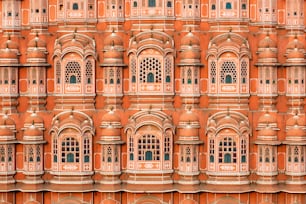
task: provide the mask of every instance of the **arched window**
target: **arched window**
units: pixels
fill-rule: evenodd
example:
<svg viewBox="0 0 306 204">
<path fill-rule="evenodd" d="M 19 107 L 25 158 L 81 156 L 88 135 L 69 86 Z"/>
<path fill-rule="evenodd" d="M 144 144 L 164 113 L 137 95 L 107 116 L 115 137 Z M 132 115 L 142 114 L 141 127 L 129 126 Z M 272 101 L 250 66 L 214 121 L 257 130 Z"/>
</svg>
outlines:
<svg viewBox="0 0 306 204">
<path fill-rule="evenodd" d="M 36 162 L 40 162 L 41 160 L 41 156 L 40 155 L 41 151 L 40 146 L 37 146 L 36 149 Z"/>
<path fill-rule="evenodd" d="M 74 161 L 74 154 L 72 153 L 68 153 L 67 156 L 67 160 L 65 160 L 69 163 L 75 162 Z"/>
<path fill-rule="evenodd" d="M 93 77 L 92 70 L 92 64 L 89 60 L 86 64 L 86 71 L 85 69 L 86 72 L 87 84 L 91 84 L 92 82 L 92 75 Z"/>
<path fill-rule="evenodd" d="M 185 153 L 186 157 L 186 161 L 187 163 L 191 162 L 191 158 L 190 160 L 191 155 L 191 151 L 190 147 L 186 147 Z"/>
<path fill-rule="evenodd" d="M 33 147 L 30 146 L 28 152 L 29 162 L 33 162 L 34 160 L 34 154 Z"/>
<path fill-rule="evenodd" d="M 168 135 L 166 135 L 164 139 L 164 160 L 166 161 L 170 160 L 170 153 L 171 153 L 170 151 L 171 147 L 170 136 Z"/>
<path fill-rule="evenodd" d="M 295 145 L 294 152 L 294 162 L 297 162 L 295 163 L 299 162 L 299 158 L 300 152 L 299 148 L 296 146 Z"/>
<path fill-rule="evenodd" d="M 68 163 L 75 162 L 80 162 L 79 158 L 80 154 L 80 148 L 79 143 L 75 138 L 71 137 L 66 137 L 62 142 L 62 161 L 63 163 L 68 162 Z"/>
<path fill-rule="evenodd" d="M 107 162 L 110 163 L 112 162 L 112 149 L 109 145 L 109 147 L 107 147 Z"/>
<path fill-rule="evenodd" d="M 5 149 L 3 145 L 0 147 L 0 162 L 5 162 L 6 154 L 5 153 Z"/>
<path fill-rule="evenodd" d="M 151 160 L 155 161 L 159 161 L 160 159 L 160 140 L 153 135 L 147 134 L 138 139 L 138 160 L 143 161 L 151 161 Z"/>
<path fill-rule="evenodd" d="M 235 63 L 232 61 L 226 61 L 222 64 L 221 69 L 221 83 L 236 83 L 237 81 L 237 72 Z"/>
<path fill-rule="evenodd" d="M 152 73 L 148 73 L 147 78 L 147 82 L 149 83 L 153 83 L 154 81 L 154 74 Z"/>
<path fill-rule="evenodd" d="M 129 138 L 129 157 L 130 161 L 133 161 L 134 159 L 134 139 L 131 135 Z"/>
<path fill-rule="evenodd" d="M 224 155 L 224 163 L 231 163 L 232 162 L 231 158 L 231 154 L 227 153 Z"/>
<path fill-rule="evenodd" d="M 144 58 L 140 63 L 140 72 L 139 74 L 140 78 L 139 78 L 141 83 L 154 83 L 152 82 L 158 83 L 162 82 L 162 69 L 160 60 L 156 58 L 152 57 L 146 57 L 148 58 Z M 133 79 L 132 80 L 133 82 Z"/>
<path fill-rule="evenodd" d="M 150 161 L 153 160 L 153 156 L 152 151 L 146 151 L 145 154 L 145 159 L 146 161 Z"/>
<path fill-rule="evenodd" d="M 4 84 L 8 84 L 9 82 L 9 78 L 8 69 L 4 69 Z"/>
<path fill-rule="evenodd" d="M 226 9 L 232 9 L 232 5 L 231 2 L 226 2 Z"/>
<path fill-rule="evenodd" d="M 230 84 L 228 83 L 232 83 L 232 76 L 230 75 L 226 75 L 225 82 L 225 83 Z"/>
<path fill-rule="evenodd" d="M 211 8 L 212 10 L 216 10 L 216 5 L 214 4 L 212 4 Z"/>
<path fill-rule="evenodd" d="M 214 161 L 214 157 L 215 151 L 214 147 L 215 149 L 214 145 L 214 141 L 215 143 L 214 139 L 210 139 L 209 142 L 209 151 L 210 157 L 209 155 L 209 160 L 212 164 Z"/>
<path fill-rule="evenodd" d="M 187 83 L 190 84 L 192 83 L 192 73 L 191 69 L 188 69 L 187 74 Z"/>
<path fill-rule="evenodd" d="M 58 156 L 57 158 L 58 151 L 57 146 L 58 148 L 57 139 L 54 139 L 53 142 L 53 162 L 57 162 L 58 160 Z"/>
<path fill-rule="evenodd" d="M 89 138 L 85 138 L 84 141 L 83 149 L 84 157 L 84 162 L 86 163 L 90 162 L 90 151 L 91 145 L 90 147 L 90 142 Z"/>
<path fill-rule="evenodd" d="M 72 61 L 67 63 L 65 71 L 65 82 L 68 83 L 74 84 L 75 83 L 81 83 L 81 67 L 79 63 L 75 61 Z"/>
<path fill-rule="evenodd" d="M 56 83 L 59 84 L 61 83 L 61 65 L 59 61 L 57 61 L 56 64 L 56 72 L 55 70 L 56 74 Z"/>
<path fill-rule="evenodd" d="M 75 75 L 71 75 L 69 81 L 70 84 L 75 84 L 76 82 L 76 76 Z"/>
<path fill-rule="evenodd" d="M 78 3 L 73 3 L 73 10 L 78 10 L 79 8 Z"/>
<path fill-rule="evenodd" d="M 156 5 L 156 0 L 148 0 L 148 6 L 151 7 L 155 7 Z"/>
<path fill-rule="evenodd" d="M 236 143 L 233 139 L 232 137 L 224 137 L 222 141 L 219 142 L 219 163 L 236 163 L 237 161 L 237 150 Z"/>
<path fill-rule="evenodd" d="M 12 145 L 9 145 L 8 148 L 8 162 L 12 162 L 13 160 L 13 149 Z"/>
<path fill-rule="evenodd" d="M 268 163 L 270 162 L 270 152 L 269 148 L 266 148 L 265 151 L 265 162 Z"/>
</svg>

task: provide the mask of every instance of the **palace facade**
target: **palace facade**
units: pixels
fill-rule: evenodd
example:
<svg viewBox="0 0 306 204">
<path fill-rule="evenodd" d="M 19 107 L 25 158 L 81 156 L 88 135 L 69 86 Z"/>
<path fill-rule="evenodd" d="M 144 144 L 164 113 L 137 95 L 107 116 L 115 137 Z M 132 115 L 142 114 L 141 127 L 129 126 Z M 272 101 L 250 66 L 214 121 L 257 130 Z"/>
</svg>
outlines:
<svg viewBox="0 0 306 204">
<path fill-rule="evenodd" d="M 306 76 L 305 43 L 305 18 L 306 4 L 304 0 L 1 0 L 0 33 L 0 204 L 202 204 L 306 204 L 306 165 L 305 84 Z"/>
</svg>

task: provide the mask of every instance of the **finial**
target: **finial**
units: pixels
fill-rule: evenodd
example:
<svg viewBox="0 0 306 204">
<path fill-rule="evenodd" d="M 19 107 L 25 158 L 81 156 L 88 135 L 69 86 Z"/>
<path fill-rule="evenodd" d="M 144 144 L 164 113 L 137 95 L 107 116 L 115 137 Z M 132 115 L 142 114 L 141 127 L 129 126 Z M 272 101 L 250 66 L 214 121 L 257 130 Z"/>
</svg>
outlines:
<svg viewBox="0 0 306 204">
<path fill-rule="evenodd" d="M 231 108 L 227 107 L 227 116 L 230 116 L 230 109 Z"/>
<path fill-rule="evenodd" d="M 110 112 L 113 112 L 114 108 L 113 106 L 110 106 Z"/>
<path fill-rule="evenodd" d="M 188 112 L 191 112 L 192 107 L 190 106 L 188 106 L 187 109 Z"/>
</svg>

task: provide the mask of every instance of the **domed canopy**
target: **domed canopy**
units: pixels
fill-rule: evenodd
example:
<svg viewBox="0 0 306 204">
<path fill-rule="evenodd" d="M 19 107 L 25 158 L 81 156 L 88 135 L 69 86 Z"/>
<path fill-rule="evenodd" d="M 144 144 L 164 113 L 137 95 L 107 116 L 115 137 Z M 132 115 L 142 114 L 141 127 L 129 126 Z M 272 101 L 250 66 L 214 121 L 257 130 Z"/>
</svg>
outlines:
<svg viewBox="0 0 306 204">
<path fill-rule="evenodd" d="M 275 116 L 268 112 L 265 113 L 259 117 L 258 124 L 261 125 L 262 125 L 262 124 L 266 126 L 266 124 L 276 124 L 277 122 L 277 120 Z"/>
<path fill-rule="evenodd" d="M 104 122 L 108 122 L 121 123 L 121 119 L 120 117 L 115 111 L 111 110 L 108 112 L 104 115 L 103 115 L 102 119 L 102 123 Z"/>
<path fill-rule="evenodd" d="M 286 140 L 289 141 L 293 141 L 297 142 L 302 141 L 306 141 L 306 132 L 305 119 L 305 115 L 301 114 L 296 114 L 288 119 L 286 122 Z"/>
<path fill-rule="evenodd" d="M 32 113 L 25 118 L 24 124 L 24 128 L 27 128 L 31 126 L 31 125 L 35 125 L 37 127 L 41 129 L 44 129 L 44 122 L 43 118 L 39 116 L 36 112 L 34 112 Z"/>
<path fill-rule="evenodd" d="M 265 38 L 264 38 L 259 42 L 258 47 L 259 48 L 276 48 L 277 46 L 276 42 L 275 41 L 271 39 L 269 35 L 266 35 Z"/>
<path fill-rule="evenodd" d="M 0 119 L 0 141 L 11 141 L 16 140 L 15 135 L 15 122 L 10 118 L 6 115 L 2 115 L 4 116 Z"/>
<path fill-rule="evenodd" d="M 272 137 L 277 137 L 277 131 L 272 128 L 268 125 L 266 127 L 260 130 L 259 129 L 258 136 L 259 137 L 264 137 L 266 139 L 277 139 L 275 138 L 269 138 Z"/>
<path fill-rule="evenodd" d="M 114 32 L 111 33 L 111 34 L 106 37 L 104 41 L 104 45 L 105 47 L 110 46 L 123 46 L 123 41 L 120 36 L 119 36 Z"/>
<path fill-rule="evenodd" d="M 305 54 L 304 56 L 304 52 L 301 51 L 296 48 L 293 49 L 293 50 L 288 53 L 287 58 L 290 59 L 300 59 L 304 60 Z"/>
<path fill-rule="evenodd" d="M 47 52 L 46 47 L 46 42 L 41 39 L 37 36 L 31 40 L 30 41 L 28 44 L 27 55 L 27 62 L 30 63 L 46 63 L 46 56 Z"/>
<path fill-rule="evenodd" d="M 295 48 L 299 49 L 303 49 L 305 48 L 303 43 L 296 37 L 298 36 L 295 36 L 295 37 L 292 41 L 288 43 L 287 48 L 288 49 L 295 49 Z"/>
<path fill-rule="evenodd" d="M 35 47 L 42 48 L 46 48 L 46 42 L 40 38 L 39 37 L 37 34 L 34 39 L 33 37 L 33 39 L 29 41 L 28 46 L 29 47 L 33 48 Z"/>
<path fill-rule="evenodd" d="M 184 111 L 181 115 L 179 119 L 179 123 L 197 123 L 199 122 L 199 118 L 197 114 L 194 112 L 190 110 L 186 110 L 188 111 Z"/>
<path fill-rule="evenodd" d="M 306 63 L 305 56 L 305 52 L 304 45 L 295 35 L 295 37 L 292 41 L 288 43 L 286 53 L 287 60 L 285 65 L 289 65 L 289 66 L 293 64 L 301 64 L 305 65 Z"/>
<path fill-rule="evenodd" d="M 23 140 L 28 141 L 42 141 L 43 139 L 43 131 L 39 129 L 39 128 L 34 125 L 31 125 L 31 126 L 27 128 L 24 132 Z"/>
<path fill-rule="evenodd" d="M 257 129 L 259 129 L 266 128 L 268 124 L 270 127 L 277 128 L 277 122 L 276 117 L 272 114 L 268 112 L 265 113 L 259 117 L 258 122 Z"/>
<path fill-rule="evenodd" d="M 297 125 L 300 126 L 304 126 L 306 125 L 305 122 L 305 115 L 301 114 L 297 114 L 291 117 L 286 121 L 286 125 L 287 127 L 289 126 L 293 126 Z"/>
<path fill-rule="evenodd" d="M 259 53 L 258 58 L 261 59 L 266 60 L 264 61 L 269 61 L 271 60 L 276 61 L 277 55 L 277 53 L 273 51 L 273 50 L 269 48 L 265 48 L 264 50 Z"/>
<path fill-rule="evenodd" d="M 200 56 L 201 58 L 200 49 L 200 42 L 197 36 L 196 36 L 191 32 L 190 32 L 182 38 L 181 43 L 181 52 L 180 54 L 181 58 L 180 65 L 189 64 L 200 64 Z"/>
<path fill-rule="evenodd" d="M 286 140 L 293 140 L 297 141 L 306 140 L 306 138 L 305 129 L 304 131 L 301 127 L 297 126 L 293 126 L 295 127 L 292 127 L 288 129 L 287 128 L 286 136 Z"/>
<path fill-rule="evenodd" d="M 195 36 L 192 32 L 188 32 L 181 40 L 181 47 L 188 46 L 200 46 L 200 42 L 197 36 Z"/>
<path fill-rule="evenodd" d="M 12 40 L 11 39 L 9 36 L 7 40 L 6 40 L 0 45 L 0 49 L 7 49 L 18 50 L 19 48 L 18 44 Z"/>
<path fill-rule="evenodd" d="M 1 44 L 0 47 L 0 67 L 2 63 L 2 65 L 9 64 L 18 64 L 19 48 L 17 43 L 10 39 L 12 38 L 8 37 L 8 39 Z"/>
<path fill-rule="evenodd" d="M 105 38 L 104 43 L 104 52 L 103 54 L 104 60 L 102 65 L 109 65 L 111 64 L 122 65 L 123 61 L 123 52 L 124 50 L 123 45 L 123 41 L 120 36 L 119 36 L 114 32 L 113 32 Z"/>
<path fill-rule="evenodd" d="M 189 144 L 191 141 L 192 143 L 196 142 L 196 144 L 199 144 L 200 140 L 199 139 L 199 130 L 200 126 L 199 119 L 198 115 L 193 111 L 190 109 L 185 111 L 184 111 L 179 118 L 179 122 L 177 135 L 179 136 L 178 144 L 187 143 Z"/>
<path fill-rule="evenodd" d="M 103 115 L 101 125 L 100 127 L 102 128 L 101 138 L 101 142 L 116 143 L 121 142 L 121 127 L 122 129 L 121 123 L 121 119 L 118 113 L 111 109 L 110 111 Z"/>
<path fill-rule="evenodd" d="M 8 137 L 14 137 L 14 132 L 9 128 L 5 126 L 1 126 L 3 127 L 0 127 L 0 140 L 1 140 Z"/>
</svg>

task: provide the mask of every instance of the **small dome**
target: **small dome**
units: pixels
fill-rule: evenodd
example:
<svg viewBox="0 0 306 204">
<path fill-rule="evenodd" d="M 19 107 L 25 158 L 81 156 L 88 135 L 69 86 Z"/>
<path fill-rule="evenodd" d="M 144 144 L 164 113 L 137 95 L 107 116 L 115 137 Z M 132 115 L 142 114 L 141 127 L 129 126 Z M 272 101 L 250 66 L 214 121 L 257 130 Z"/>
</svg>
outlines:
<svg viewBox="0 0 306 204">
<path fill-rule="evenodd" d="M 181 115 L 179 119 L 179 122 L 182 123 L 182 122 L 187 123 L 199 122 L 199 118 L 197 114 L 190 110 L 188 110 L 183 113 Z"/>
<path fill-rule="evenodd" d="M 113 31 L 110 35 L 105 38 L 104 42 L 104 46 L 123 46 L 123 42 L 120 36 L 119 36 L 114 32 Z"/>
<path fill-rule="evenodd" d="M 119 36 L 114 32 L 113 31 L 110 35 L 105 38 L 104 43 L 104 51 L 103 55 L 104 59 L 103 63 L 106 64 L 122 64 L 123 62 L 123 42 L 120 36 Z"/>
<path fill-rule="evenodd" d="M 200 42 L 197 36 L 195 36 L 192 32 L 188 32 L 188 34 L 183 37 L 181 41 L 181 47 L 188 46 L 199 46 L 200 44 Z"/>
<path fill-rule="evenodd" d="M 277 123 L 276 117 L 272 115 L 268 112 L 265 113 L 261 116 L 259 118 L 258 123 L 267 124 Z"/>
<path fill-rule="evenodd" d="M 46 46 L 46 42 L 38 37 L 37 35 L 36 37 L 29 41 L 28 46 L 28 47 L 32 47 L 32 48 L 36 47 L 41 48 L 45 48 Z"/>
<path fill-rule="evenodd" d="M 33 62 L 37 62 L 35 61 L 42 62 L 46 62 L 46 54 L 45 50 L 43 50 L 36 48 L 34 48 L 30 50 L 28 49 L 27 57 L 27 61 L 28 63 Z"/>
<path fill-rule="evenodd" d="M 183 128 L 178 128 L 178 132 L 177 135 L 179 136 L 179 140 L 184 141 L 184 140 L 187 141 L 199 140 L 199 130 L 197 128 L 189 127 L 191 128 L 185 127 L 181 127 Z"/>
<path fill-rule="evenodd" d="M 8 117 L 8 115 L 4 114 L 6 115 L 3 115 L 0 119 L 0 126 L 15 126 L 15 124 L 14 120 Z"/>
<path fill-rule="evenodd" d="M 300 50 L 297 48 L 295 48 L 290 51 L 288 51 L 287 58 L 290 59 L 288 58 L 293 59 L 304 59 L 305 57 L 304 50 Z"/>
<path fill-rule="evenodd" d="M 264 50 L 259 52 L 258 58 L 263 60 L 264 61 L 269 61 L 269 59 L 276 59 L 277 57 L 277 53 L 275 52 L 270 48 L 265 48 Z"/>
<path fill-rule="evenodd" d="M 296 139 L 296 137 L 301 137 L 305 140 L 306 138 L 304 138 L 306 135 L 304 130 L 300 127 L 296 125 L 297 126 L 294 126 L 290 128 L 288 128 L 286 133 L 287 137 L 292 137 Z"/>
<path fill-rule="evenodd" d="M 123 52 L 119 50 L 115 49 L 108 49 L 110 50 L 105 50 L 104 55 L 104 63 L 115 63 L 122 62 L 123 58 Z"/>
<path fill-rule="evenodd" d="M 30 127 L 25 130 L 23 136 L 24 134 L 24 140 L 42 140 L 43 138 L 43 131 L 42 131 L 34 125 L 31 125 Z"/>
<path fill-rule="evenodd" d="M 296 49 L 294 48 L 300 49 L 304 49 L 304 45 L 301 41 L 300 42 L 296 36 L 292 41 L 288 43 L 287 48 L 288 49 Z"/>
<path fill-rule="evenodd" d="M 297 114 L 291 117 L 286 121 L 286 125 L 287 127 L 294 126 L 304 126 L 306 125 L 305 122 L 305 115 L 299 115 Z"/>
<path fill-rule="evenodd" d="M 43 118 L 36 114 L 38 113 L 34 112 L 32 113 L 27 117 L 26 118 L 24 122 L 26 124 L 34 124 L 32 123 L 37 124 L 43 124 L 44 121 Z"/>
<path fill-rule="evenodd" d="M 0 49 L 4 49 L 8 48 L 6 49 L 18 50 L 19 48 L 18 44 L 10 39 L 10 37 L 0 45 Z"/>
<path fill-rule="evenodd" d="M 271 39 L 269 35 L 266 35 L 265 38 L 260 41 L 258 45 L 258 48 L 276 48 L 277 46 L 276 42 Z"/>
<path fill-rule="evenodd" d="M 108 112 L 104 115 L 103 114 L 102 121 L 103 122 L 116 122 L 121 123 L 121 119 L 120 116 L 114 111 L 112 110 Z"/>
<path fill-rule="evenodd" d="M 10 36 L 8 39 L 1 44 L 0 49 L 0 63 L 5 63 L 3 64 L 10 63 L 18 63 L 18 57 L 19 53 L 18 48 L 18 44 L 10 39 Z"/>
<path fill-rule="evenodd" d="M 102 131 L 101 135 L 102 137 L 105 136 L 119 136 L 119 138 L 121 134 L 121 130 L 118 128 L 113 128 L 110 124 L 110 127 L 103 128 Z"/>
<path fill-rule="evenodd" d="M 10 137 L 14 137 L 14 133 L 10 128 L 3 126 L 1 127 L 0 128 L 0 141 L 2 138 L 1 137 L 5 138 Z"/>
<path fill-rule="evenodd" d="M 17 63 L 17 61 L 16 61 L 18 57 L 18 52 L 16 52 L 16 51 L 9 48 L 4 48 L 6 49 L 1 49 L 0 52 L 0 61 L 3 61 L 3 63 L 5 63 L 4 61 L 6 61 L 13 60 L 14 63 Z"/>
<path fill-rule="evenodd" d="M 270 137 L 277 136 L 277 131 L 273 130 L 268 124 L 266 127 L 258 131 L 258 136 L 261 137 Z"/>
<path fill-rule="evenodd" d="M 200 60 L 201 54 L 200 55 L 200 50 L 196 48 L 195 49 L 191 46 L 190 48 L 182 50 L 181 55 L 181 59 L 182 61 L 191 59 L 192 60 Z"/>
</svg>

